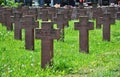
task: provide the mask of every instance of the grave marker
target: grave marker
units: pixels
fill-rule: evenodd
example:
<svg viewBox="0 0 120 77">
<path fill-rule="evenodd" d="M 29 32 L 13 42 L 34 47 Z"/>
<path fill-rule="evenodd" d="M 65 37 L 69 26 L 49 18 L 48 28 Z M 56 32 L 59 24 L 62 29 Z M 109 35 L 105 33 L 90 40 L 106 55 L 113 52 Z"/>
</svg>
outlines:
<svg viewBox="0 0 120 77">
<path fill-rule="evenodd" d="M 117 12 L 117 19 L 120 20 L 120 12 Z"/>
<path fill-rule="evenodd" d="M 21 20 L 21 28 L 24 29 L 25 29 L 25 48 L 29 50 L 34 50 L 34 28 L 37 28 L 39 26 L 38 23 L 39 22 L 36 22 L 33 15 L 25 15 Z"/>
<path fill-rule="evenodd" d="M 79 42 L 80 46 L 79 44 L 80 48 L 79 46 L 81 52 L 84 52 L 89 53 L 89 40 L 88 35 L 89 37 L 89 32 L 87 31 L 92 30 L 94 29 L 93 22 L 89 22 L 88 19 L 89 19 L 88 16 L 81 16 L 80 18 L 80 22 L 75 22 L 75 30 L 80 30 L 79 35 Z"/>
<path fill-rule="evenodd" d="M 7 30 L 13 30 L 13 26 L 11 21 L 12 9 L 10 8 L 6 8 L 5 13 L 4 11 L 5 21 L 5 25 L 7 28 Z"/>
<path fill-rule="evenodd" d="M 111 20 L 112 23 L 110 24 L 115 24 L 116 12 L 118 11 L 114 8 L 116 7 L 109 7 L 108 10 L 108 14 L 109 12 L 112 19 Z"/>
<path fill-rule="evenodd" d="M 22 40 L 22 32 L 20 20 L 22 17 L 22 13 L 17 11 L 14 11 L 13 14 L 12 18 L 11 16 L 12 21 L 14 24 L 14 38 L 18 40 Z"/>
<path fill-rule="evenodd" d="M 110 22 L 112 21 L 111 18 L 112 20 L 110 13 L 105 13 L 103 17 L 103 40 L 110 41 L 110 25 L 114 22 Z"/>
<path fill-rule="evenodd" d="M 86 16 L 87 14 L 87 10 L 83 8 L 84 9 L 77 8 L 77 19 L 80 19 L 80 16 Z"/>
<path fill-rule="evenodd" d="M 35 20 L 37 20 L 37 14 L 38 16 L 37 12 L 37 8 L 30 8 L 28 11 L 27 15 L 33 15 Z"/>
<path fill-rule="evenodd" d="M 40 14 L 39 12 L 38 15 L 38 19 L 42 19 L 42 21 L 48 21 L 49 18 L 50 20 L 52 16 L 48 13 L 48 9 L 42 9 Z"/>
<path fill-rule="evenodd" d="M 41 67 L 43 68 L 47 67 L 45 66 L 47 65 L 51 66 L 52 65 L 53 55 L 53 48 L 54 44 L 53 46 L 54 42 L 53 44 L 53 39 L 59 39 L 60 35 L 60 30 L 58 29 L 53 29 L 53 23 L 51 22 L 43 22 L 42 24 L 42 28 L 40 29 L 36 29 L 36 33 L 35 31 L 36 37 L 37 39 L 41 39 Z"/>
<path fill-rule="evenodd" d="M 57 17 L 53 20 L 56 20 L 54 22 L 59 26 L 57 26 L 60 30 L 60 36 L 61 36 L 60 40 L 64 42 L 64 29 L 66 21 L 62 19 L 65 19 L 64 14 L 57 14 Z"/>
</svg>

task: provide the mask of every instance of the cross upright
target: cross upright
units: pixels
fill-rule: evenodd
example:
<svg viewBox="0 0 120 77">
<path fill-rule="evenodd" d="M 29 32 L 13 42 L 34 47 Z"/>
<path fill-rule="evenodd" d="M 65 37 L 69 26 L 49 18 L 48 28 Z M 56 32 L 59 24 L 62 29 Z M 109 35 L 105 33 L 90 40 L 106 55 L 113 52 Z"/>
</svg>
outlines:
<svg viewBox="0 0 120 77">
<path fill-rule="evenodd" d="M 101 28 L 101 22 L 102 20 L 101 19 L 103 15 L 103 12 L 101 8 L 97 8 L 96 12 L 93 13 L 93 18 L 95 15 L 96 21 L 96 27 L 97 29 Z"/>
<path fill-rule="evenodd" d="M 36 29 L 35 32 L 36 36 L 34 36 L 38 39 L 41 39 L 41 67 L 43 68 L 47 67 L 45 66 L 47 65 L 51 66 L 53 62 L 53 52 L 54 48 L 53 50 L 54 46 L 53 48 L 54 45 L 53 40 L 55 39 L 59 39 L 60 37 L 60 30 L 58 29 L 54 29 L 53 27 L 53 23 L 51 22 L 43 22 L 42 24 L 42 28 L 40 29 Z"/>
<path fill-rule="evenodd" d="M 29 50 L 34 50 L 34 28 L 37 28 L 39 26 L 38 23 L 39 22 L 36 22 L 33 15 L 24 15 L 26 16 L 22 17 L 20 23 L 21 21 L 21 28 L 24 29 L 25 29 L 25 48 Z"/>
<path fill-rule="evenodd" d="M 11 16 L 12 21 L 14 24 L 14 38 L 18 40 L 22 40 L 22 32 L 20 20 L 22 17 L 22 13 L 17 11 L 15 11 L 14 13 L 13 11 L 13 16 Z"/>
<path fill-rule="evenodd" d="M 118 11 L 114 8 L 116 7 L 109 7 L 108 10 L 108 14 L 109 12 L 112 19 L 111 20 L 112 23 L 110 24 L 115 24 L 116 12 Z"/>
<path fill-rule="evenodd" d="M 57 26 L 60 30 L 61 39 L 59 40 L 64 41 L 64 29 L 66 21 L 62 19 L 65 19 L 64 14 L 57 14 L 57 16 L 54 21 L 58 26 Z"/>
<path fill-rule="evenodd" d="M 69 16 L 70 14 L 68 9 L 66 8 L 65 7 L 64 11 L 63 11 L 60 13 L 64 15 L 64 25 L 67 27 L 69 27 L 69 18 L 70 20 Z"/>
<path fill-rule="evenodd" d="M 110 27 L 112 23 L 111 20 L 112 22 L 111 18 L 112 20 L 110 13 L 105 13 L 103 16 L 103 40 L 110 41 Z"/>
<path fill-rule="evenodd" d="M 79 33 L 79 47 L 81 52 L 84 52 L 89 53 L 89 40 L 88 35 L 89 37 L 89 32 L 87 31 L 92 30 L 94 29 L 93 22 L 89 22 L 88 20 L 89 20 L 88 16 L 81 16 L 80 18 L 80 22 L 75 22 L 75 30 L 80 30 Z"/>
<path fill-rule="evenodd" d="M 10 8 L 6 8 L 4 13 L 5 19 L 6 17 L 5 24 L 7 28 L 7 30 L 13 30 L 13 28 L 10 16 L 12 15 L 12 9 Z"/>
<path fill-rule="evenodd" d="M 2 16 L 3 15 L 2 12 L 3 12 L 0 8 L 0 22 L 1 24 L 3 19 Z"/>
<path fill-rule="evenodd" d="M 98 8 L 96 7 L 92 7 L 93 15 L 93 19 L 96 19 L 99 13 L 98 12 Z"/>
<path fill-rule="evenodd" d="M 1 10 L 2 16 L 2 24 L 5 25 L 6 25 L 6 18 L 5 20 L 6 16 L 5 18 L 6 8 L 4 7 L 1 8 L 2 12 Z"/>
</svg>

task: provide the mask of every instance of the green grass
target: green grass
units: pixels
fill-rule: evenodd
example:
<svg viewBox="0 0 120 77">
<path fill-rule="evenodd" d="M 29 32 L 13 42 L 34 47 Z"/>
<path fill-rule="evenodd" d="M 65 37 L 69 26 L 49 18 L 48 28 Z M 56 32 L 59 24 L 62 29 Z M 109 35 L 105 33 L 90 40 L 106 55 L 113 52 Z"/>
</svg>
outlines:
<svg viewBox="0 0 120 77">
<path fill-rule="evenodd" d="M 6 29 L 4 26 L 0 25 L 0 77 L 120 77 L 120 25 L 120 21 L 116 21 L 116 24 L 111 26 L 111 40 L 110 42 L 104 41 L 102 39 L 102 29 L 96 29 L 89 31 L 89 48 L 90 54 L 80 53 L 79 48 L 79 31 L 75 30 L 74 29 L 74 22 L 72 21 L 70 21 L 70 26 L 69 28 L 65 28 L 65 42 L 57 41 L 55 39 L 54 44 L 54 63 L 53 67 L 48 67 L 45 69 L 41 69 L 41 50 L 40 40 L 35 40 L 35 49 L 36 50 L 32 51 L 25 50 L 24 43 L 24 36 L 22 41 L 16 40 L 14 39 L 13 34 L 13 30 L 12 32 L 8 31 L 6 31 Z"/>
</svg>

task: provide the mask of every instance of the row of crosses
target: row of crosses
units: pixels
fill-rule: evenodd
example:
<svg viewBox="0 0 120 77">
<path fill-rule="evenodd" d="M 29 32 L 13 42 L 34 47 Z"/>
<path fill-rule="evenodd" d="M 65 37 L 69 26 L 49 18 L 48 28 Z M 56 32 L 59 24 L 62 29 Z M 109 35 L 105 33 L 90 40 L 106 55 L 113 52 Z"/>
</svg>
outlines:
<svg viewBox="0 0 120 77">
<path fill-rule="evenodd" d="M 53 60 L 54 43 L 54 39 L 60 39 L 61 30 L 64 30 L 64 25 L 68 25 L 69 24 L 65 23 L 63 19 L 66 19 L 67 21 L 67 18 L 63 18 L 65 17 L 61 14 L 57 14 L 58 18 L 54 18 L 54 22 L 42 22 L 42 26 L 43 27 L 39 28 L 39 24 L 36 20 L 36 15 L 32 15 L 26 14 L 23 16 L 21 12 L 15 11 L 13 14 L 13 16 L 11 16 L 12 20 L 10 22 L 10 12 L 8 10 L 7 12 L 9 13 L 3 13 L 9 17 L 7 24 L 6 21 L 2 21 L 2 19 L 0 19 L 4 24 L 9 26 L 8 29 L 12 28 L 11 27 L 11 22 L 14 23 L 14 35 L 15 39 L 19 39 L 20 40 L 22 39 L 22 35 L 21 30 L 24 29 L 25 29 L 25 48 L 29 50 L 34 50 L 34 42 L 35 38 L 37 39 L 41 39 L 41 54 L 42 52 L 41 59 L 41 67 L 44 68 L 48 65 L 51 66 L 53 62 L 52 60 Z M 79 22 L 75 22 L 74 27 L 75 25 L 75 30 L 79 30 L 79 48 L 81 52 L 89 53 L 89 30 L 93 30 L 94 28 L 94 23 L 89 21 L 89 20 L 88 16 L 85 16 L 84 14 L 79 17 Z M 113 16 L 112 18 L 109 12 L 106 13 L 102 15 L 100 19 L 99 17 L 99 24 L 103 24 L 103 39 L 109 41 L 110 41 L 110 24 L 114 24 L 115 22 Z M 58 23 L 58 29 L 54 29 L 53 26 L 54 23 Z M 62 33 L 63 35 L 65 34 L 63 33 Z M 82 11 L 84 12 L 84 10 Z"/>
</svg>

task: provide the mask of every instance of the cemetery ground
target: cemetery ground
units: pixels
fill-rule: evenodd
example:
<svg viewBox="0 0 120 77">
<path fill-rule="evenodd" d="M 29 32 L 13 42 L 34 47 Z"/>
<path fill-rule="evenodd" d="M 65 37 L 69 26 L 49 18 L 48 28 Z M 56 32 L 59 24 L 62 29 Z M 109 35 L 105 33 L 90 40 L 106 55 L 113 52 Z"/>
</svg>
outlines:
<svg viewBox="0 0 120 77">
<path fill-rule="evenodd" d="M 120 21 L 116 21 L 116 24 L 111 26 L 111 40 L 110 42 L 102 40 L 102 29 L 95 29 L 88 32 L 90 32 L 89 37 L 89 54 L 81 53 L 79 51 L 79 32 L 78 30 L 74 30 L 74 22 L 72 21 L 69 22 L 70 26 L 71 27 L 65 28 L 65 41 L 63 42 L 55 40 L 54 43 L 54 63 L 52 67 L 48 67 L 45 69 L 41 69 L 41 49 L 40 40 L 35 40 L 35 50 L 33 51 L 25 50 L 24 41 L 25 40 L 15 40 L 14 38 L 13 31 L 6 31 L 6 27 L 0 25 L 0 77 L 120 77 L 120 25 Z M 22 39 L 26 39 L 24 37 Z M 24 33 L 23 32 L 23 37 L 24 35 Z"/>
</svg>

